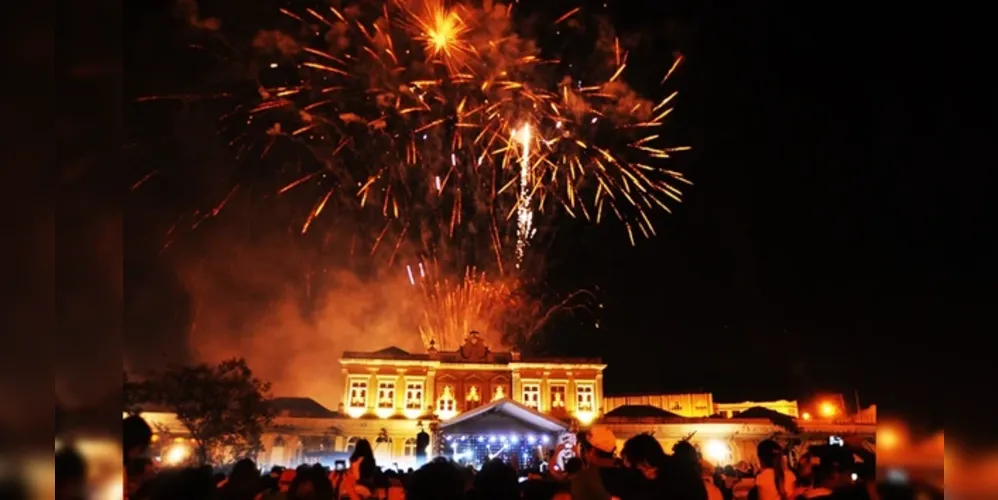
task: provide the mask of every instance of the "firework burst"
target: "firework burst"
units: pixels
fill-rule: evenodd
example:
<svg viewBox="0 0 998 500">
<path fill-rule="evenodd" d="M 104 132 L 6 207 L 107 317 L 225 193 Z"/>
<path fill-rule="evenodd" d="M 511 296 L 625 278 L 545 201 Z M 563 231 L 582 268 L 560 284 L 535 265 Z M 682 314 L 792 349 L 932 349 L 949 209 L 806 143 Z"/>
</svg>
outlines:
<svg viewBox="0 0 998 500">
<path fill-rule="evenodd" d="M 598 223 L 608 218 L 620 220 L 631 243 L 656 233 L 650 214 L 680 201 L 685 178 L 665 164 L 672 154 L 688 148 L 670 145 L 662 130 L 677 93 L 653 101 L 638 96 L 625 82 L 629 57 L 614 35 L 598 44 L 603 48 L 588 59 L 584 81 L 567 65 L 515 31 L 510 6 L 486 1 L 481 5 L 425 0 L 364 0 L 334 3 L 281 9 L 276 29 L 259 32 L 251 44 L 258 59 L 242 66 L 251 68 L 252 94 L 224 93 L 222 98 L 237 96 L 235 105 L 220 121 L 228 143 L 250 169 L 275 179 L 273 191 L 280 196 L 308 200 L 296 231 L 310 235 L 344 212 L 370 231 L 370 254 L 385 253 L 391 262 L 434 262 L 434 274 L 416 279 L 412 265 L 406 269 L 412 285 L 420 288 L 427 306 L 421 336 L 446 344 L 471 329 L 498 332 L 503 311 L 524 310 L 523 281 L 531 243 L 556 212 Z M 578 7 L 547 22 L 560 31 L 586 12 Z M 240 191 L 237 183 L 206 216 L 214 216 Z M 662 80 L 663 85 L 683 59 L 680 55 Z M 550 316 L 534 305 L 533 318 Z"/>
<path fill-rule="evenodd" d="M 675 92 L 656 102 L 638 97 L 623 81 L 629 58 L 615 39 L 601 81 L 582 82 L 556 58 L 544 57 L 535 44 L 515 34 L 509 6 L 499 4 L 446 6 L 438 0 L 390 0 L 280 11 L 286 21 L 280 31 L 260 32 L 253 44 L 267 58 L 266 71 L 292 71 L 285 84 L 259 86 L 256 99 L 241 103 L 223 120 L 241 157 L 262 159 L 287 144 L 307 153 L 307 163 L 297 156 L 292 169 L 281 169 L 286 180 L 277 191 L 281 194 L 308 186 L 316 197 L 300 228 L 308 232 L 330 202 L 340 202 L 382 216 L 382 228 L 373 244 L 375 252 L 388 241 L 393 261 L 404 238 L 432 247 L 442 239 L 468 238 L 469 230 L 490 247 L 495 266 L 503 273 L 522 262 L 527 244 L 537 229 L 538 214 L 564 213 L 599 223 L 609 216 L 621 220 L 633 245 L 636 235 L 651 236 L 656 234 L 649 212 L 679 201 L 685 177 L 661 163 L 683 147 L 665 146 L 659 129 L 670 112 Z M 555 26 L 582 13 L 576 8 L 555 21 Z M 589 68 L 587 74 L 600 74 L 599 68 Z"/>
</svg>

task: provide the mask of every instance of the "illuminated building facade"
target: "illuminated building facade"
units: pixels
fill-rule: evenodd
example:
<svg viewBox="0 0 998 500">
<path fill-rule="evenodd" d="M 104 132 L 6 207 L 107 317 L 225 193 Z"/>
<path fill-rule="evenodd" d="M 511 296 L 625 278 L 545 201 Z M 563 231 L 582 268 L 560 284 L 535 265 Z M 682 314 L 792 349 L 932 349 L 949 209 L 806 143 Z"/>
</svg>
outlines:
<svg viewBox="0 0 998 500">
<path fill-rule="evenodd" d="M 476 331 L 472 332 L 462 347 L 455 351 L 438 351 L 432 346 L 426 354 L 412 354 L 395 347 L 373 352 L 345 352 L 340 360 L 344 375 L 343 412 L 354 418 L 366 418 L 424 420 L 447 420 L 490 403 L 507 399 L 551 417 L 568 422 L 574 419 L 584 426 L 598 418 L 602 413 L 603 375 L 604 365 L 598 359 L 522 358 L 518 352 L 492 352 L 481 340 Z"/>
</svg>

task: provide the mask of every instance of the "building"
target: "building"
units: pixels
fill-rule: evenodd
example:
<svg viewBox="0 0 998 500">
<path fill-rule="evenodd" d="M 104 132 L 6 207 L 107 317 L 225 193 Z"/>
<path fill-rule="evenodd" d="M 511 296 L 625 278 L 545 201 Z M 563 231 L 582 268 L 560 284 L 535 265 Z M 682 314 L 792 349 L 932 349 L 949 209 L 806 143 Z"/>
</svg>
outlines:
<svg viewBox="0 0 998 500">
<path fill-rule="evenodd" d="M 566 422 L 574 419 L 586 426 L 602 415 L 603 371 L 606 367 L 599 359 L 522 358 L 518 352 L 493 352 L 481 340 L 477 332 L 471 332 L 464 345 L 456 351 L 437 351 L 432 345 L 426 354 L 412 354 L 395 347 L 373 352 L 345 352 L 341 360 L 345 381 L 343 409 L 351 418 L 366 418 L 446 421 L 462 413 L 501 399 L 510 399 L 524 406 Z"/>
<path fill-rule="evenodd" d="M 631 436 L 651 431 L 667 451 L 679 440 L 691 440 L 712 463 L 754 462 L 755 447 L 761 440 L 787 431 L 773 414 L 801 424 L 809 441 L 827 439 L 829 435 L 860 434 L 872 437 L 875 433 L 875 409 L 860 420 L 810 419 L 808 415 L 799 416 L 796 401 L 717 403 L 711 393 L 622 396 L 603 397 L 603 372 L 606 367 L 599 359 L 538 358 L 524 357 L 514 351 L 491 351 L 474 331 L 456 351 L 437 351 L 433 346 L 425 353 L 410 353 L 393 346 L 375 352 L 345 352 L 340 361 L 344 382 L 343 400 L 335 412 L 308 398 L 275 398 L 272 403 L 275 414 L 272 425 L 262 438 L 264 450 L 257 458 L 262 466 L 323 462 L 330 466 L 337 460 L 346 460 L 360 438 L 370 441 L 380 466 L 416 467 L 417 435 L 422 431 L 433 435 L 430 454 L 446 456 L 476 464 L 493 455 L 522 464 L 540 459 L 532 450 L 553 447 L 557 439 L 572 439 L 568 431 L 598 421 L 610 427 L 618 438 L 618 448 Z M 162 457 L 183 458 L 186 431 L 173 415 L 162 410 L 142 413 L 161 437 Z"/>
<path fill-rule="evenodd" d="M 340 360 L 344 381 L 343 400 L 337 411 L 329 410 L 310 398 L 277 398 L 272 401 L 275 417 L 271 428 L 263 437 L 264 452 L 257 458 L 262 465 L 295 465 L 306 462 L 333 462 L 348 456 L 359 439 L 366 439 L 371 443 L 378 463 L 408 467 L 416 465 L 416 436 L 422 430 L 457 439 L 483 439 L 476 451 L 487 450 L 490 439 L 506 444 L 506 449 L 518 448 L 520 443 L 547 442 L 574 425 L 587 426 L 602 416 L 603 372 L 606 366 L 596 359 L 522 357 L 518 352 L 492 351 L 475 332 L 471 332 L 462 347 L 454 351 L 438 351 L 433 346 L 425 353 L 410 353 L 394 346 L 372 352 L 345 352 Z M 176 437 L 186 433 L 171 414 L 153 411 L 143 413 L 144 417 Z M 435 442 L 435 450 L 451 456 L 455 449 Z"/>
<path fill-rule="evenodd" d="M 654 394 L 615 396 L 607 396 L 604 400 L 605 411 L 609 412 L 621 406 L 635 405 L 655 407 L 686 418 L 705 418 L 715 416 L 720 416 L 728 418 L 736 417 L 741 412 L 754 407 L 761 407 L 795 418 L 799 416 L 799 410 L 797 401 L 782 400 L 765 402 L 756 402 L 748 401 L 737 403 L 720 403 L 715 401 L 711 393 L 689 393 L 687 394 Z"/>
</svg>

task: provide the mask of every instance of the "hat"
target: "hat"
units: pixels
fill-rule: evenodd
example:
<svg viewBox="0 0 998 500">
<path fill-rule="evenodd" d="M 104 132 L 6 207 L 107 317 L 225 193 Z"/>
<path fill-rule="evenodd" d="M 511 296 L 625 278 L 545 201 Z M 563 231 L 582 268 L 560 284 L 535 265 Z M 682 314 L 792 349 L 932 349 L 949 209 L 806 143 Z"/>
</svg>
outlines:
<svg viewBox="0 0 998 500">
<path fill-rule="evenodd" d="M 585 435 L 586 441 L 596 449 L 608 453 L 612 453 L 616 448 L 616 437 L 610 429 L 601 425 L 593 425 Z"/>
</svg>

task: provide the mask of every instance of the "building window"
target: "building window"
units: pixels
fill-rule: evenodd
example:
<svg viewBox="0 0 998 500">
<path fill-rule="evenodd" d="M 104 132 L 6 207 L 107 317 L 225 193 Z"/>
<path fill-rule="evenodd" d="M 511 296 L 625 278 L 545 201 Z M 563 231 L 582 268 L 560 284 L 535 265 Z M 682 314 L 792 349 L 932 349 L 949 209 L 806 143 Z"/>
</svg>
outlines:
<svg viewBox="0 0 998 500">
<path fill-rule="evenodd" d="M 378 408 L 390 409 L 395 407 L 395 382 L 380 382 L 378 389 Z"/>
<path fill-rule="evenodd" d="M 350 437 L 347 441 L 345 451 L 347 453 L 353 453 L 356 447 L 356 446 L 360 439 L 359 437 Z"/>
<path fill-rule="evenodd" d="M 404 457 L 411 457 L 415 456 L 416 448 L 416 438 L 407 438 L 404 442 Z"/>
<path fill-rule="evenodd" d="M 594 387 L 591 385 L 585 385 L 579 384 L 576 389 L 577 403 L 577 411 L 594 411 Z"/>
<path fill-rule="evenodd" d="M 438 410 L 444 412 L 453 412 L 455 408 L 455 399 L 453 393 L 453 388 L 450 386 L 444 386 L 438 402 Z"/>
<path fill-rule="evenodd" d="M 678 411 L 678 410 L 682 410 L 682 405 L 678 402 L 674 402 L 670 409 Z"/>
<path fill-rule="evenodd" d="M 480 402 L 481 398 L 479 388 L 476 386 L 470 386 L 467 391 L 466 400 L 468 402 L 475 403 Z"/>
<path fill-rule="evenodd" d="M 539 409 L 540 403 L 540 384 L 524 384 L 523 386 L 522 400 L 524 405 L 535 409 Z"/>
<path fill-rule="evenodd" d="M 422 409 L 423 399 L 423 383 L 408 383 L 406 391 L 406 409 L 417 410 Z"/>
<path fill-rule="evenodd" d="M 504 387 L 500 385 L 500 386 L 495 387 L 495 389 L 493 395 L 492 401 L 498 401 L 498 400 L 506 398 L 506 393 L 505 395 Z"/>
<path fill-rule="evenodd" d="M 351 382 L 349 406 L 351 408 L 365 408 L 367 404 L 367 389 L 368 385 L 366 381 L 359 380 Z"/>
<path fill-rule="evenodd" d="M 550 388 L 550 406 L 552 410 L 563 409 L 566 407 L 566 389 L 565 385 L 552 385 Z"/>
</svg>

